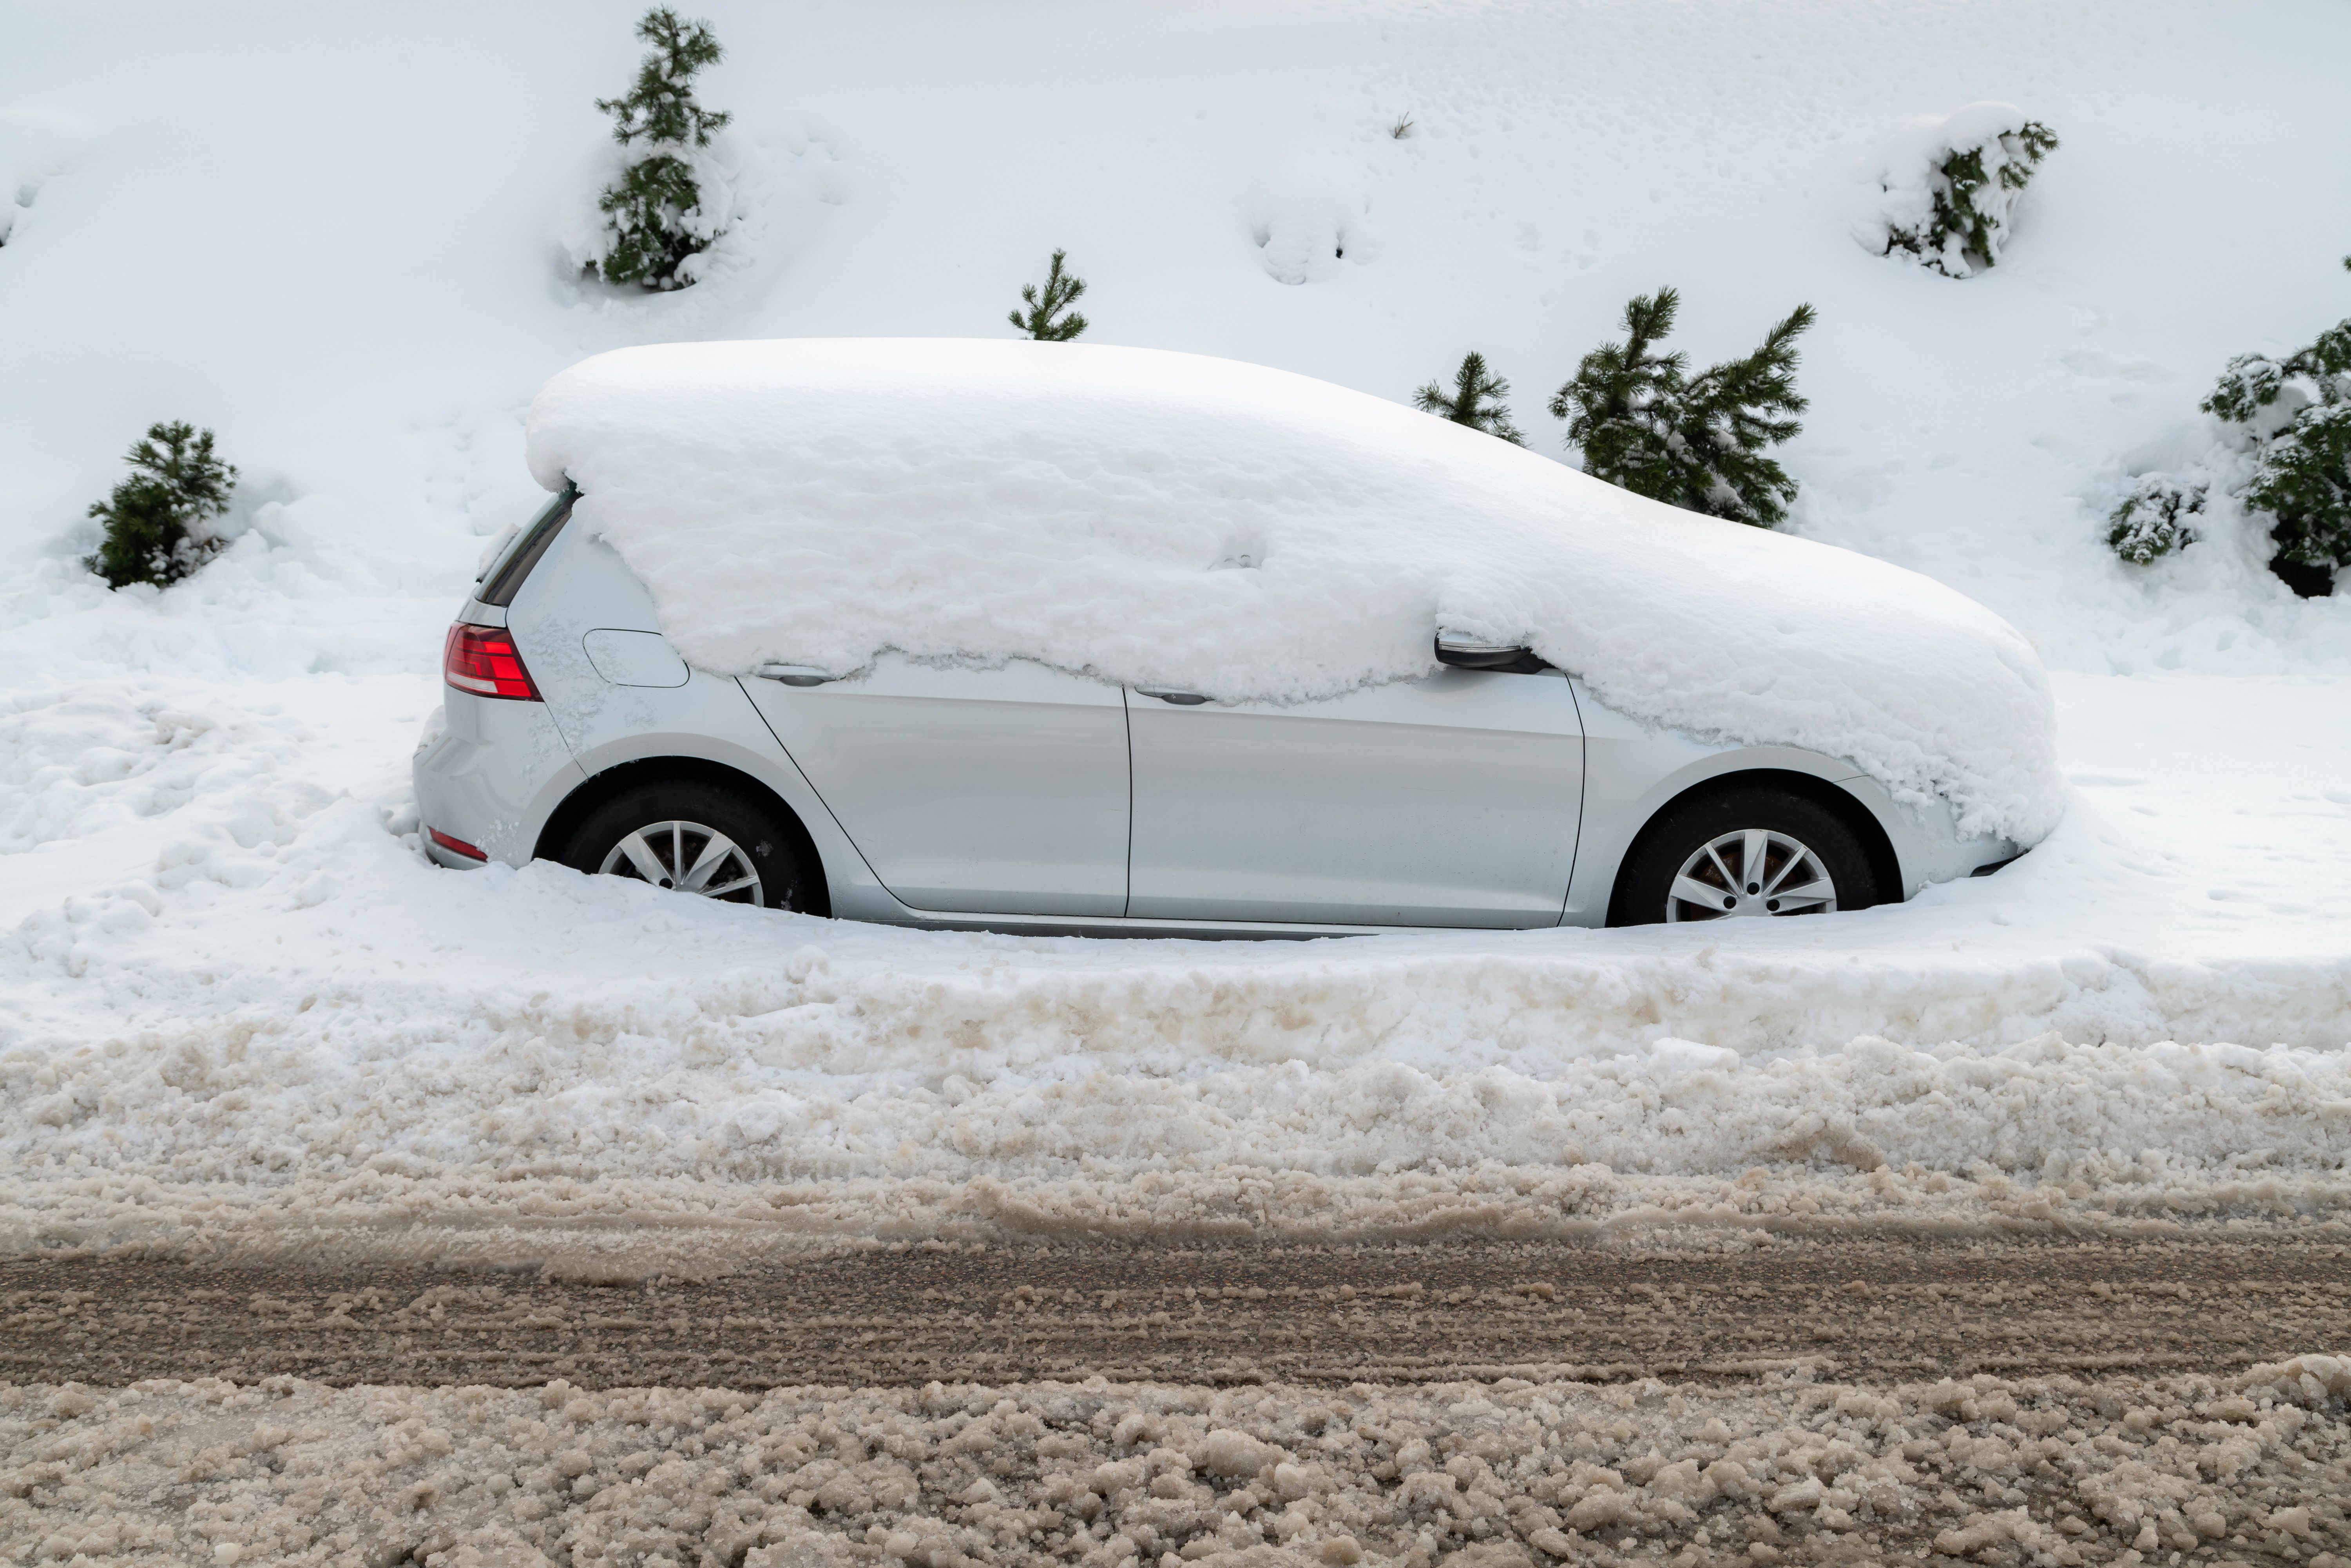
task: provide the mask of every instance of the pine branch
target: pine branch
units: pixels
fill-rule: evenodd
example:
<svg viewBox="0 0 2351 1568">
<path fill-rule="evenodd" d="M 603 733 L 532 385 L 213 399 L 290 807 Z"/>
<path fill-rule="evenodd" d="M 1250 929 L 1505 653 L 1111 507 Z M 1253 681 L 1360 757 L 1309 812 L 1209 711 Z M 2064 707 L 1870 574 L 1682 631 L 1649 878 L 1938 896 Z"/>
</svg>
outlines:
<svg viewBox="0 0 2351 1568">
<path fill-rule="evenodd" d="M 1020 298 L 1029 308 L 1026 317 L 1019 309 L 1008 312 L 1008 322 L 1038 341 L 1065 341 L 1077 338 L 1090 324 L 1083 315 L 1072 312 L 1056 320 L 1056 317 L 1084 294 L 1087 286 L 1083 279 L 1064 272 L 1066 251 L 1057 248 L 1051 255 L 1048 277 L 1040 294 L 1038 285 L 1023 285 Z"/>
<path fill-rule="evenodd" d="M 1568 420 L 1567 444 L 1582 452 L 1585 472 L 1603 480 L 1678 507 L 1769 528 L 1782 520 L 1796 486 L 1764 449 L 1800 432 L 1795 416 L 1809 405 L 1795 389 L 1796 340 L 1816 319 L 1810 305 L 1801 305 L 1770 330 L 1753 352 L 1687 379 L 1684 354 L 1656 351 L 1678 318 L 1678 294 L 1664 287 L 1655 296 L 1635 298 L 1625 309 L 1625 341 L 1605 344 L 1587 354 L 1549 405 L 1554 417 Z"/>
<path fill-rule="evenodd" d="M 1492 376 L 1481 354 L 1473 350 L 1466 355 L 1456 373 L 1453 392 L 1449 395 L 1435 381 L 1416 391 L 1415 404 L 1418 409 L 1496 436 L 1515 444 L 1523 444 L 1523 434 L 1513 425 L 1506 401 L 1510 390 L 1509 381 Z"/>
<path fill-rule="evenodd" d="M 1678 291 L 1667 286 L 1649 297 L 1635 297 L 1624 309 L 1625 343 L 1606 343 L 1583 357 L 1573 378 L 1561 388 L 1549 405 L 1554 417 L 1570 420 L 1566 442 L 1583 453 L 1584 470 L 1602 480 L 1660 498 L 1686 487 L 1669 413 L 1681 394 L 1686 355 L 1652 353 L 1652 346 L 1670 332 L 1678 315 Z"/>
<path fill-rule="evenodd" d="M 597 109 L 615 118 L 614 138 L 624 145 L 642 140 L 707 146 L 712 133 L 731 121 L 730 113 L 703 110 L 692 98 L 691 78 L 699 69 L 720 61 L 724 52 L 708 24 L 698 21 L 687 23 L 668 7 L 659 7 L 646 13 L 635 30 L 655 51 L 642 62 L 632 91 L 620 99 L 597 99 Z"/>
<path fill-rule="evenodd" d="M 1802 304 L 1772 328 L 1758 349 L 1743 358 L 1713 366 L 1688 384 L 1685 401 L 1705 424 L 1721 423 L 1741 450 L 1754 451 L 1763 445 L 1792 438 L 1802 429 L 1792 417 L 1774 418 L 1774 414 L 1795 415 L 1810 405 L 1795 390 L 1794 373 L 1800 361 L 1793 341 L 1813 325 L 1817 317 L 1810 304 Z"/>
</svg>

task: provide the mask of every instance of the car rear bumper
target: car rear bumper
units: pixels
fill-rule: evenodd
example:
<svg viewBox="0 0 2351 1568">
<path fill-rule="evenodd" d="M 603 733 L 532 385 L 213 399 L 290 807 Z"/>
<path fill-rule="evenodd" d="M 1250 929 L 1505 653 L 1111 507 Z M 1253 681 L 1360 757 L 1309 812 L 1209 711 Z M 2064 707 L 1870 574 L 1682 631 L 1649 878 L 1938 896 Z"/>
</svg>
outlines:
<svg viewBox="0 0 2351 1568">
<path fill-rule="evenodd" d="M 413 758 L 413 773 L 425 852 L 436 863 L 455 869 L 470 869 L 494 860 L 519 868 L 537 852 L 538 835 L 556 803 L 584 778 L 543 704 L 484 698 L 447 689 L 443 708 L 429 719 Z M 482 851 L 484 859 L 475 859 L 434 840 L 434 831 Z"/>
</svg>

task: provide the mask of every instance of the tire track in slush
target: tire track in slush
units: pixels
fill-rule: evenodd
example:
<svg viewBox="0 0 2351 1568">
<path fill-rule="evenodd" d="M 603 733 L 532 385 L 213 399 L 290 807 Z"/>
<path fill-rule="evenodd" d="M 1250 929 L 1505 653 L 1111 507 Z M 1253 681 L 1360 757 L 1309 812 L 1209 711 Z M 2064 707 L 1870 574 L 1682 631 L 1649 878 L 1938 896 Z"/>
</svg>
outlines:
<svg viewBox="0 0 2351 1568">
<path fill-rule="evenodd" d="M 0 1263 L 0 1377 L 113 1386 L 149 1377 L 300 1378 L 328 1384 L 532 1385 L 559 1377 L 579 1387 L 859 1385 L 1108 1378 L 1206 1385 L 1394 1383 L 1518 1378 L 1749 1380 L 1802 1366 L 1813 1375 L 1879 1381 L 1997 1375 L 2229 1371 L 2300 1353 L 2351 1347 L 2351 1248 L 2271 1234 L 2252 1239 L 2007 1243 L 1806 1242 L 1733 1256 L 1621 1253 L 1572 1243 L 1455 1242 L 1420 1246 L 973 1246 L 848 1250 L 760 1263 L 705 1280 L 582 1281 L 526 1271 L 226 1267 L 96 1259 Z"/>
</svg>

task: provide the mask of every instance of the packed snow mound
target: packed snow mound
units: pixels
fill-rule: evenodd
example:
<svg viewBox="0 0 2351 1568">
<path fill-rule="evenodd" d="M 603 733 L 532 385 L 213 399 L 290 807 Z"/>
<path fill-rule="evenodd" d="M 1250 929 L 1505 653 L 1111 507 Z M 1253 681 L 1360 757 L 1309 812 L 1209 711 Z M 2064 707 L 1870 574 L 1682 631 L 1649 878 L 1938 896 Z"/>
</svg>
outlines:
<svg viewBox="0 0 2351 1568">
<path fill-rule="evenodd" d="M 809 340 L 652 346 L 601 354 L 554 377 L 537 396 L 528 423 L 530 467 L 542 486 L 580 485 L 579 524 L 610 541 L 650 589 L 667 634 L 690 663 L 735 674 L 773 660 L 851 673 L 890 648 L 918 658 L 995 663 L 1020 657 L 1124 684 L 1192 689 L 1223 701 L 1301 702 L 1431 673 L 1438 628 L 1527 643 L 1624 714 L 1713 739 L 1798 747 L 1849 760 L 1907 801 L 1949 800 L 1964 831 L 2037 841 L 2063 810 L 2050 691 L 2034 651 L 2006 622 L 1948 587 L 1861 554 L 1667 508 L 1500 441 L 1382 400 L 1289 372 L 1198 356 L 1127 348 L 951 340 Z"/>
</svg>

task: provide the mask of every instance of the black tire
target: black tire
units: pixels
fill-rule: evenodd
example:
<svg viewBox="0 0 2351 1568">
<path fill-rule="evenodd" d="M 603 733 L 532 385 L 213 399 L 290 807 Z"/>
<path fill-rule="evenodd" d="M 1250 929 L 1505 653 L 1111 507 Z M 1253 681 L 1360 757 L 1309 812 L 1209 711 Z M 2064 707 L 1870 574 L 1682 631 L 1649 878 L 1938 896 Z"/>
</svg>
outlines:
<svg viewBox="0 0 2351 1568">
<path fill-rule="evenodd" d="M 618 873 L 645 881 L 632 867 L 622 846 L 628 838 L 657 824 L 687 823 L 724 836 L 740 852 L 758 884 L 721 895 L 727 901 L 796 911 L 809 908 L 810 878 L 792 833 L 771 811 L 735 790 L 694 779 L 654 779 L 629 788 L 588 812 L 556 859 L 575 869 L 595 875 L 619 859 Z M 658 853 L 664 861 L 676 858 L 669 846 L 674 841 L 693 860 L 701 845 L 691 832 L 680 832 L 674 841 L 665 834 L 652 834 L 645 842 L 662 841 Z"/>
<path fill-rule="evenodd" d="M 1881 893 L 1867 851 L 1853 828 L 1839 813 L 1806 796 L 1771 784 L 1729 784 L 1672 805 L 1645 829 L 1620 870 L 1607 923 L 1612 926 L 1665 923 L 1677 876 L 1695 854 L 1724 836 L 1756 829 L 1793 840 L 1815 854 L 1834 887 L 1834 909 L 1845 912 L 1879 903 Z M 1771 914 L 1824 913 L 1823 904 Z M 1695 917 L 1698 912 L 1685 902 L 1683 918 Z M 1725 896 L 1743 895 L 1744 889 L 1729 889 Z"/>
</svg>

